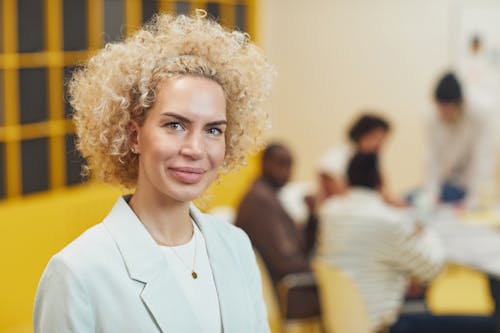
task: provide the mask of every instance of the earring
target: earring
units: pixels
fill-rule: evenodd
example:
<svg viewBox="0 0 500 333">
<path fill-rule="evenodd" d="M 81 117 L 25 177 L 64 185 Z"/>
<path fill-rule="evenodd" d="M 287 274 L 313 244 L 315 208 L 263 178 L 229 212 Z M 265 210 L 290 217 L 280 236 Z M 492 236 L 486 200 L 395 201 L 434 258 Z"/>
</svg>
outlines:
<svg viewBox="0 0 500 333">
<path fill-rule="evenodd" d="M 135 148 L 133 147 L 131 147 L 131 151 L 134 155 L 135 154 L 137 153 Z"/>
</svg>

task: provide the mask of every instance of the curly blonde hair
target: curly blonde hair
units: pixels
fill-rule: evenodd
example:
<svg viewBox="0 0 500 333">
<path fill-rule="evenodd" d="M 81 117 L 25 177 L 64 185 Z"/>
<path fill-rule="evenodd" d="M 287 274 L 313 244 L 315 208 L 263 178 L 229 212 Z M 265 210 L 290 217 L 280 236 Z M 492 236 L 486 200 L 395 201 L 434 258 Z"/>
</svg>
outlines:
<svg viewBox="0 0 500 333">
<path fill-rule="evenodd" d="M 92 172 L 96 178 L 107 183 L 116 184 L 131 188 L 136 185 L 138 170 L 138 160 L 129 147 L 128 128 L 130 121 L 134 120 L 141 124 L 155 101 L 160 84 L 166 79 L 180 75 L 193 75 L 209 78 L 219 83 L 225 92 L 227 108 L 226 153 L 222 172 L 227 172 L 245 163 L 247 154 L 263 145 L 263 132 L 268 126 L 268 116 L 261 106 L 268 96 L 275 72 L 258 47 L 251 43 L 247 34 L 237 31 L 229 31 L 206 17 L 206 13 L 198 12 L 193 16 L 175 16 L 164 14 L 156 16 L 151 22 L 123 42 L 109 44 L 89 60 L 85 66 L 75 72 L 69 84 L 70 102 L 74 110 L 74 118 L 78 140 L 77 147 L 87 161 L 86 172 Z"/>
</svg>

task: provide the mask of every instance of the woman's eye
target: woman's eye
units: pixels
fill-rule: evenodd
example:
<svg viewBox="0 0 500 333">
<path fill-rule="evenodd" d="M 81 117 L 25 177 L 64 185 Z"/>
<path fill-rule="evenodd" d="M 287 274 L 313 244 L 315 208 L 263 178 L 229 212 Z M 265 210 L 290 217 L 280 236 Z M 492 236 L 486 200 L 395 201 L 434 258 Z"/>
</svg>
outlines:
<svg viewBox="0 0 500 333">
<path fill-rule="evenodd" d="M 207 130 L 210 135 L 217 136 L 221 135 L 224 132 L 219 128 L 211 128 Z"/>
<path fill-rule="evenodd" d="M 172 122 L 168 123 L 164 126 L 170 129 L 172 129 L 176 131 L 180 131 L 183 130 L 183 126 L 180 123 L 176 122 Z"/>
</svg>

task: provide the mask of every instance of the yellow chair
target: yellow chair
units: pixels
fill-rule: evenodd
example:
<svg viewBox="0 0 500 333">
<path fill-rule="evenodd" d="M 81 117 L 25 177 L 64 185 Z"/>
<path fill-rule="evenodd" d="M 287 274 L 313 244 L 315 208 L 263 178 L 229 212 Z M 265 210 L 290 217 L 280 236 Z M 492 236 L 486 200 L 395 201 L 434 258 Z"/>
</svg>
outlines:
<svg viewBox="0 0 500 333">
<path fill-rule="evenodd" d="M 364 302 L 357 288 L 349 276 L 321 260 L 316 260 L 312 263 L 320 293 L 320 298 L 323 314 L 323 321 L 325 328 L 328 333 L 371 333 L 371 326 L 369 316 Z"/>
<path fill-rule="evenodd" d="M 286 319 L 284 314 L 286 313 L 286 295 L 289 287 L 304 282 L 304 276 L 293 274 L 287 276 L 283 279 L 283 283 L 279 284 L 278 291 L 281 297 L 278 297 L 266 266 L 257 251 L 254 251 L 261 275 L 263 294 L 268 314 L 268 319 L 271 330 L 272 333 L 321 333 L 321 323 L 319 318 L 293 319 L 295 320 Z"/>
<path fill-rule="evenodd" d="M 272 282 L 269 274 L 262 259 L 258 253 L 254 250 L 257 262 L 261 275 L 263 294 L 264 300 L 266 304 L 269 325 L 272 333 L 279 333 L 283 331 L 279 306 Z"/>
</svg>

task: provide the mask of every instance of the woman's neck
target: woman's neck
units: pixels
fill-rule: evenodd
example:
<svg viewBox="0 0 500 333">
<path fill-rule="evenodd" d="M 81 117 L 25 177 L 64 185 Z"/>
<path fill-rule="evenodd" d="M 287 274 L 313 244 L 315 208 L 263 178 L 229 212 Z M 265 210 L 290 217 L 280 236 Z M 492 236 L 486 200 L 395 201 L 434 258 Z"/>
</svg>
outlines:
<svg viewBox="0 0 500 333">
<path fill-rule="evenodd" d="M 160 245 L 175 246 L 185 244 L 191 239 L 193 232 L 191 220 L 189 213 L 189 202 L 180 202 L 172 199 L 164 195 L 153 195 L 148 191 L 144 191 L 139 188 L 135 192 L 128 203 L 155 241 Z"/>
</svg>

